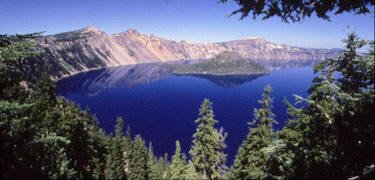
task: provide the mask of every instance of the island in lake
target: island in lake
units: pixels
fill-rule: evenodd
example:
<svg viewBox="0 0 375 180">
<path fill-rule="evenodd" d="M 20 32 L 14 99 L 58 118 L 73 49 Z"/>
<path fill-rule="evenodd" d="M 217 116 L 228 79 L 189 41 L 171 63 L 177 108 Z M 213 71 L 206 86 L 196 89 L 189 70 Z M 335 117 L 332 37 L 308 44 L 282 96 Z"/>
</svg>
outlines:
<svg viewBox="0 0 375 180">
<path fill-rule="evenodd" d="M 241 75 L 258 75 L 267 74 L 270 72 L 266 68 L 258 64 L 251 60 L 245 58 L 234 52 L 226 51 L 221 53 L 213 58 L 198 63 L 192 64 L 182 64 L 177 66 L 173 72 L 174 74 L 181 75 L 210 75 L 214 76 Z"/>
</svg>

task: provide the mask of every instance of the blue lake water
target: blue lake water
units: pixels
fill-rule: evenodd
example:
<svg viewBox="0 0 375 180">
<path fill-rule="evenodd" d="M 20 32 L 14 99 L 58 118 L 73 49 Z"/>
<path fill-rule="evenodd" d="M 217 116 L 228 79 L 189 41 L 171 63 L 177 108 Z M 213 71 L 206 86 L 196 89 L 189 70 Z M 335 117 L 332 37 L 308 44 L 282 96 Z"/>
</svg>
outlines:
<svg viewBox="0 0 375 180">
<path fill-rule="evenodd" d="M 96 70 L 78 74 L 61 80 L 57 82 L 57 94 L 79 104 L 82 108 L 89 107 L 90 111 L 98 118 L 101 127 L 108 133 L 113 132 L 116 118 L 120 116 L 124 119 L 125 124 L 131 127 L 132 135 L 139 134 L 148 142 L 152 141 L 155 155 L 162 156 L 167 152 L 170 156 L 174 154 L 176 140 L 180 140 L 183 152 L 188 154 L 191 144 L 193 134 L 197 126 L 194 122 L 198 117 L 198 111 L 204 98 L 210 99 L 213 103 L 215 119 L 219 121 L 217 128 L 223 127 L 228 134 L 226 141 L 228 147 L 224 150 L 228 155 L 228 164 L 232 163 L 238 148 L 248 133 L 248 122 L 252 121 L 254 109 L 259 107 L 258 101 L 261 97 L 264 87 L 268 84 L 273 87 L 274 106 L 273 110 L 279 123 L 274 129 L 279 129 L 283 127 L 287 119 L 286 108 L 283 102 L 284 97 L 294 103 L 294 93 L 306 97 L 314 75 L 311 67 L 294 68 L 274 71 L 267 75 L 261 76 L 193 76 L 189 75 L 181 76 L 172 75 L 170 68 L 157 64 L 140 64 Z"/>
</svg>

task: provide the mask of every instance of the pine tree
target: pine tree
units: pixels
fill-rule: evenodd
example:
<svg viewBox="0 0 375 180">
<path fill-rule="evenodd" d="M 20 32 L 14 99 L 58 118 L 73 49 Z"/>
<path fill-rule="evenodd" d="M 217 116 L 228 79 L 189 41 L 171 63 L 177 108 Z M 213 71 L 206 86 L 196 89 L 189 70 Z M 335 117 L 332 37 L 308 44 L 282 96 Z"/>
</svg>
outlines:
<svg viewBox="0 0 375 180">
<path fill-rule="evenodd" d="M 89 166 L 91 173 L 92 178 L 95 179 L 103 179 L 105 178 L 104 174 L 105 168 L 106 155 L 107 151 L 106 146 L 106 137 L 104 131 L 100 128 L 99 127 L 97 119 L 94 117 L 92 117 L 92 126 L 88 129 L 89 131 L 89 139 L 90 153 Z M 91 116 L 88 110 L 84 112 L 87 116 Z"/>
<path fill-rule="evenodd" d="M 366 166 L 370 166 L 374 164 L 375 155 L 374 126 L 375 112 L 373 108 L 375 105 L 374 76 L 375 76 L 374 65 L 375 60 L 374 51 L 374 41 L 368 42 L 362 40 L 354 33 L 350 33 L 347 40 L 343 40 L 347 44 L 343 56 L 333 63 L 334 70 L 343 76 L 338 77 L 336 83 L 330 84 L 335 92 L 335 97 L 338 105 L 334 114 L 335 120 L 333 124 L 336 130 L 337 135 L 336 140 L 337 144 L 337 148 L 335 152 L 335 157 L 336 173 L 340 174 L 344 177 L 357 176 L 361 175 Z M 367 56 L 359 56 L 356 50 L 369 43 L 372 48 Z"/>
<path fill-rule="evenodd" d="M 163 179 L 170 179 L 171 175 L 170 170 L 171 170 L 170 168 L 170 164 L 168 158 L 168 153 L 165 153 L 163 159 L 162 157 L 163 165 L 164 172 L 163 177 Z"/>
<path fill-rule="evenodd" d="M 123 131 L 123 118 L 119 117 L 116 124 L 115 129 L 116 136 L 112 139 L 110 143 L 109 154 L 107 158 L 106 179 L 125 179 L 125 158 L 124 153 L 125 151 Z"/>
<path fill-rule="evenodd" d="M 184 161 L 182 158 L 180 143 L 177 139 L 176 144 L 176 148 L 175 153 L 172 157 L 172 161 L 170 169 L 171 175 L 171 179 L 184 179 L 186 176 L 186 159 Z M 186 156 L 184 157 L 186 158 Z"/>
<path fill-rule="evenodd" d="M 63 178 L 103 178 L 104 155 L 105 154 L 104 143 L 104 134 L 93 121 L 93 117 L 86 111 L 81 111 L 78 106 L 61 98 L 57 98 L 55 92 L 55 84 L 50 78 L 47 70 L 45 70 L 39 81 L 34 85 L 29 84 L 20 86 L 19 82 L 22 78 L 33 79 L 29 77 L 25 77 L 23 72 L 18 68 L 24 63 L 28 58 L 39 54 L 40 52 L 35 51 L 35 44 L 33 40 L 37 34 L 32 34 L 28 35 L 18 35 L 12 36 L 4 35 L 0 35 L 0 117 L 1 149 L 2 155 L 0 159 L 0 163 L 1 177 L 7 179 L 11 177 L 16 178 L 26 178 L 30 177 L 39 178 L 50 178 L 54 179 Z"/>
<path fill-rule="evenodd" d="M 75 177 L 77 172 L 71 167 L 72 161 L 68 159 L 66 149 L 65 151 L 64 145 L 69 145 L 70 141 L 63 137 L 58 136 L 54 133 L 48 134 L 42 134 L 39 138 L 34 141 L 38 142 L 42 147 L 42 154 L 37 160 L 39 161 L 41 170 L 42 170 L 44 175 L 50 179 L 69 179 Z"/>
<path fill-rule="evenodd" d="M 307 99 L 297 96 L 297 102 L 302 102 L 307 103 L 305 107 L 298 109 L 287 103 L 288 107 L 289 122 L 279 134 L 282 143 L 278 147 L 276 158 L 280 162 L 287 160 L 287 164 L 280 163 L 283 174 L 289 174 L 289 177 L 330 178 L 348 178 L 354 176 L 362 177 L 366 168 L 374 164 L 374 137 L 373 132 L 375 113 L 370 107 L 374 107 L 374 49 L 366 56 L 359 56 L 355 49 L 363 47 L 366 41 L 362 41 L 352 32 L 345 41 L 347 45 L 343 55 L 336 59 L 328 59 L 314 67 L 315 74 L 320 75 L 313 79 L 313 84 L 309 90 L 309 96 Z M 340 75 L 335 78 L 334 74 Z"/>
<path fill-rule="evenodd" d="M 218 179 L 222 173 L 220 171 L 219 164 L 223 164 L 222 159 L 219 154 L 222 153 L 222 145 L 219 141 L 220 136 L 214 128 L 214 126 L 217 122 L 214 118 L 212 107 L 212 103 L 206 98 L 200 108 L 199 118 L 195 122 L 199 124 L 193 136 L 193 144 L 189 154 L 191 154 L 193 163 L 198 174 L 201 178 L 205 177 L 209 179 Z"/>
<path fill-rule="evenodd" d="M 186 172 L 187 170 L 186 174 L 186 178 L 184 179 L 198 179 L 198 177 L 197 173 L 195 169 L 195 167 L 192 161 L 190 159 L 187 163 L 187 167 Z"/>
<path fill-rule="evenodd" d="M 143 139 L 138 135 L 137 135 L 132 145 L 132 146 L 129 156 L 130 154 L 129 160 L 129 173 L 128 178 L 133 180 L 137 179 L 147 179 L 149 178 L 150 170 L 148 166 L 148 154 Z"/>
<path fill-rule="evenodd" d="M 131 149 L 132 143 L 131 130 L 129 125 L 128 124 L 127 129 L 125 135 L 125 148 L 126 154 L 130 154 L 129 153 Z"/>
<path fill-rule="evenodd" d="M 163 178 L 160 175 L 157 159 L 154 154 L 153 151 L 152 143 L 150 141 L 148 149 L 148 166 L 150 169 L 150 173 L 149 178 L 152 179 L 158 179 Z"/>
<path fill-rule="evenodd" d="M 225 143 L 226 138 L 228 134 L 225 132 L 223 127 L 222 126 L 219 130 L 215 129 L 216 132 L 218 136 L 217 137 L 217 141 L 219 142 L 221 151 L 217 151 L 217 154 L 220 160 L 216 163 L 215 167 L 217 172 L 218 172 L 220 177 L 222 177 L 226 174 L 228 173 L 228 168 L 226 164 L 226 160 L 227 156 L 222 150 L 226 148 L 227 146 Z"/>
<path fill-rule="evenodd" d="M 234 179 L 262 179 L 270 176 L 269 171 L 269 161 L 270 157 L 266 154 L 262 152 L 262 149 L 267 147 L 271 144 L 274 137 L 274 133 L 272 128 L 272 124 L 277 123 L 274 119 L 274 115 L 271 111 L 272 107 L 273 98 L 270 97 L 271 90 L 271 86 L 266 86 L 264 91 L 262 100 L 258 101 L 262 107 L 259 109 L 255 109 L 254 112 L 255 117 L 252 123 L 248 124 L 255 127 L 251 128 L 247 138 L 240 147 L 235 159 L 234 166 L 232 170 L 232 174 Z"/>
</svg>

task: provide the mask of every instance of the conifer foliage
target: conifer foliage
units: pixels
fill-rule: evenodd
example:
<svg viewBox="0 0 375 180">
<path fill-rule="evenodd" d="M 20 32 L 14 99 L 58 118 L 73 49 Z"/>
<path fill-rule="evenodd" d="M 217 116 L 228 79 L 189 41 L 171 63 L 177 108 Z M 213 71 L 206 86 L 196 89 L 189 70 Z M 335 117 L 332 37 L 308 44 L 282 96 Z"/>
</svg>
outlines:
<svg viewBox="0 0 375 180">
<path fill-rule="evenodd" d="M 202 104 L 200 109 L 199 118 L 195 121 L 198 125 L 196 131 L 193 135 L 193 144 L 191 148 L 190 152 L 194 166 L 199 176 L 204 177 L 210 179 L 218 179 L 224 172 L 220 172 L 220 168 L 224 162 L 220 156 L 223 150 L 223 147 L 219 140 L 221 135 L 217 131 L 213 126 L 218 122 L 214 118 L 212 103 L 207 99 L 205 99 Z"/>
<path fill-rule="evenodd" d="M 195 121 L 198 125 L 194 134 L 190 153 L 190 160 L 182 153 L 179 141 L 176 142 L 176 150 L 170 163 L 167 155 L 158 158 L 154 155 L 151 142 L 147 150 L 144 140 L 138 135 L 132 140 L 129 126 L 125 136 L 123 132 L 124 121 L 118 117 L 115 129 L 115 136 L 105 134 L 88 110 L 81 110 L 79 106 L 62 98 L 56 97 L 54 83 L 50 78 L 47 67 L 37 83 L 23 82 L 16 64 L 38 54 L 34 47 L 33 39 L 37 34 L 12 36 L 0 35 L 0 179 L 28 179 L 32 178 L 67 179 L 217 179 L 222 178 L 245 179 L 288 178 L 373 178 L 375 169 L 375 142 L 374 137 L 375 101 L 374 78 L 375 70 L 375 59 L 374 42 L 361 40 L 352 32 L 345 41 L 347 45 L 343 55 L 336 59 L 328 59 L 313 68 L 317 75 L 314 79 L 307 98 L 297 96 L 297 103 L 305 103 L 298 109 L 286 100 L 288 122 L 283 129 L 275 134 L 272 127 L 276 122 L 272 109 L 271 86 L 266 86 L 263 95 L 263 99 L 259 101 L 260 108 L 254 110 L 254 119 L 249 125 L 249 132 L 238 151 L 234 164 L 228 174 L 225 164 L 226 157 L 224 153 L 226 134 L 222 128 L 218 130 L 214 127 L 218 122 L 214 117 L 212 103 L 206 98 L 199 109 L 199 118 Z M 370 44 L 370 53 L 363 55 L 359 54 L 356 50 Z"/>
<path fill-rule="evenodd" d="M 117 121 L 115 129 L 116 135 L 114 138 L 110 138 L 109 140 L 108 153 L 107 158 L 105 175 L 106 179 L 124 179 L 125 177 L 125 157 L 126 153 L 125 144 L 124 145 L 125 141 L 123 134 L 123 120 L 120 116 L 117 120 Z"/>
<path fill-rule="evenodd" d="M 258 101 L 262 107 L 254 110 L 254 114 L 255 118 L 249 125 L 254 127 L 249 129 L 250 131 L 246 139 L 241 146 L 236 157 L 233 168 L 231 174 L 234 179 L 263 179 L 270 176 L 269 163 L 270 158 L 267 154 L 262 151 L 262 149 L 267 147 L 271 144 L 274 137 L 274 133 L 271 125 L 277 123 L 274 118 L 275 115 L 271 112 L 273 99 L 270 96 L 271 90 L 271 86 L 266 86 L 264 91 L 262 100 Z"/>
<path fill-rule="evenodd" d="M 294 107 L 287 101 L 289 120 L 286 126 L 279 133 L 279 143 L 270 148 L 274 150 L 273 156 L 277 166 L 275 174 L 286 177 L 333 178 L 367 177 L 374 176 L 374 123 L 375 115 L 373 110 L 375 94 L 374 93 L 374 49 L 373 41 L 368 42 L 360 40 L 355 33 L 350 33 L 347 39 L 343 41 L 347 43 L 345 51 L 338 59 L 328 59 L 313 68 L 318 76 L 313 80 L 313 84 L 309 90 L 309 97 L 307 98 L 296 96 L 299 103 L 304 103 L 306 106 L 300 109 Z M 370 53 L 364 56 L 359 55 L 356 50 L 366 44 L 370 44 L 371 48 Z"/>
<path fill-rule="evenodd" d="M 134 142 L 132 143 L 132 147 L 130 151 L 129 158 L 129 174 L 128 178 L 133 180 L 142 179 L 149 179 L 150 169 L 148 166 L 148 160 L 149 156 L 146 148 L 145 143 L 141 136 L 137 135 L 135 138 Z"/>
<path fill-rule="evenodd" d="M 180 142 L 178 141 L 176 141 L 176 148 L 175 153 L 172 157 L 171 164 L 171 179 L 185 179 L 185 178 L 187 175 L 186 168 L 187 170 L 186 157 L 183 153 L 181 155 L 181 151 Z"/>
</svg>

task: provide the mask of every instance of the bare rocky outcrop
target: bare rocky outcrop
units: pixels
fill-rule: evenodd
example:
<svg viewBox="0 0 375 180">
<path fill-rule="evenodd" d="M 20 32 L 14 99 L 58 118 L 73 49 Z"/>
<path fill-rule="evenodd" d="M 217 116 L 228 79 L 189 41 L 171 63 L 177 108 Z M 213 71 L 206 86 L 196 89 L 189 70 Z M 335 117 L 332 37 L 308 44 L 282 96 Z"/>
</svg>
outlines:
<svg viewBox="0 0 375 180">
<path fill-rule="evenodd" d="M 220 43 L 199 44 L 182 41 L 175 41 L 161 38 L 151 35 L 138 33 L 136 30 L 130 29 L 125 32 L 116 34 L 107 34 L 94 27 L 87 27 L 80 30 L 53 35 L 42 37 L 38 39 L 38 48 L 44 51 L 42 59 L 50 65 L 51 73 L 55 78 L 59 78 L 79 72 L 105 67 L 150 62 L 162 62 L 180 60 L 186 60 L 209 59 L 225 51 L 231 51 L 236 53 L 247 59 L 251 59 L 271 69 L 278 69 L 274 66 L 280 66 L 293 63 L 313 63 L 323 59 L 337 56 L 340 50 L 336 49 L 315 49 L 301 48 L 284 45 L 278 45 L 267 41 L 262 38 L 249 38 Z"/>
</svg>

